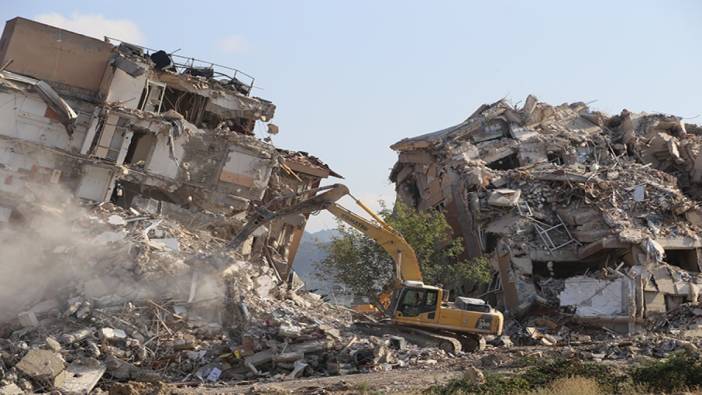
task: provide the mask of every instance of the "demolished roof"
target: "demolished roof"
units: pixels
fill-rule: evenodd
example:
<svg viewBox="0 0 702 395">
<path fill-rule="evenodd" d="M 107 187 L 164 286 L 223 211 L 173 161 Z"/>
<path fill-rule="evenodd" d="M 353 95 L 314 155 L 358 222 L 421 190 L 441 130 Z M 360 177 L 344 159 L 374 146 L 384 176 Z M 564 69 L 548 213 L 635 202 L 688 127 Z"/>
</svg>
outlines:
<svg viewBox="0 0 702 395">
<path fill-rule="evenodd" d="M 276 150 L 281 154 L 284 164 L 294 171 L 299 171 L 308 174 L 324 177 L 332 176 L 334 177 L 343 179 L 344 177 L 334 171 L 325 163 L 318 158 L 302 151 L 293 151 L 281 149 Z"/>
</svg>

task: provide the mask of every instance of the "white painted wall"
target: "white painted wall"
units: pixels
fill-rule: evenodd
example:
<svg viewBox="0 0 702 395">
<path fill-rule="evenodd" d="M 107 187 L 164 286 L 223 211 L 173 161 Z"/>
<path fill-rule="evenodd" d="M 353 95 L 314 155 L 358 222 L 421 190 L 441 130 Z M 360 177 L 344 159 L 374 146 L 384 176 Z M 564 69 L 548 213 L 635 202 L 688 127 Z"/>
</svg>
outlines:
<svg viewBox="0 0 702 395">
<path fill-rule="evenodd" d="M 174 179 L 177 177 L 180 167 L 179 162 L 182 161 L 184 154 L 183 144 L 186 142 L 188 137 L 186 133 L 181 134 L 178 138 L 175 138 L 174 145 L 175 160 L 171 157 L 167 133 L 161 133 L 157 134 L 157 140 L 156 145 L 150 160 L 145 169 L 149 172 L 159 175 Z"/>
<path fill-rule="evenodd" d="M 107 94 L 106 101 L 110 103 L 119 103 L 124 107 L 131 109 L 135 109 L 138 107 L 139 101 L 147 79 L 147 72 L 137 77 L 133 77 L 122 70 L 118 68 L 116 68 Z"/>
<path fill-rule="evenodd" d="M 104 201 L 108 199 L 112 189 L 111 185 L 112 179 L 112 172 L 111 170 L 95 166 L 87 165 L 83 167 L 83 175 L 78 190 L 76 191 L 76 195 L 81 198 L 99 202 Z"/>
<path fill-rule="evenodd" d="M 627 308 L 629 295 L 633 294 L 633 282 L 627 278 L 618 278 L 614 280 L 600 280 L 585 276 L 577 276 L 566 279 L 564 290 L 559 294 L 560 306 L 576 306 L 576 315 L 583 317 L 609 316 L 628 315 Z"/>
<path fill-rule="evenodd" d="M 242 150 L 237 150 L 235 146 L 230 153 L 226 162 L 223 168 L 223 175 L 220 176 L 220 181 L 227 182 L 226 172 L 241 176 L 253 178 L 253 184 L 251 189 L 260 190 L 260 194 L 259 198 L 262 198 L 269 181 L 272 170 L 272 166 L 271 159 L 266 158 L 262 158 Z M 236 185 L 236 183 L 231 184 Z"/>
<path fill-rule="evenodd" d="M 0 192 L 8 193 L 20 198 L 26 193 L 28 178 L 28 174 L 34 166 L 52 169 L 56 167 L 56 159 L 55 155 L 43 150 L 35 150 L 31 148 L 27 148 L 7 141 L 0 140 Z"/>
<path fill-rule="evenodd" d="M 72 141 L 69 140 L 69 135 L 63 125 L 57 121 L 45 117 L 47 105 L 38 95 L 25 92 L 0 92 L 0 134 L 21 139 L 56 148 L 70 150 Z M 82 139 L 77 144 L 79 148 Z"/>
</svg>

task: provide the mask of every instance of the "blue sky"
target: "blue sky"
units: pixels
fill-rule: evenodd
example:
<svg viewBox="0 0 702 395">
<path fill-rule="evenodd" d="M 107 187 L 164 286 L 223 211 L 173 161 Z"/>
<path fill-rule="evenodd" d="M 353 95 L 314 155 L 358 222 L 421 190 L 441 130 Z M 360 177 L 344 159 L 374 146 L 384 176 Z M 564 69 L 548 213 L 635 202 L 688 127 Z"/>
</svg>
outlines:
<svg viewBox="0 0 702 395">
<path fill-rule="evenodd" d="M 692 117 L 702 114 L 702 52 L 699 45 L 702 38 L 702 2 L 694 1 L 493 1 L 489 2 L 449 1 L 243 1 L 116 1 L 5 1 L 0 12 L 5 20 L 19 16 L 53 22 L 91 35 L 111 35 L 152 47 L 212 61 L 239 68 L 257 77 L 255 94 L 276 102 L 278 109 L 274 122 L 280 126 L 280 134 L 273 138 L 277 146 L 307 151 L 321 158 L 346 177 L 346 182 L 357 196 L 370 202 L 394 199 L 393 188 L 387 179 L 396 156 L 387 146 L 402 138 L 441 129 L 462 121 L 481 104 L 506 97 L 518 103 L 531 93 L 548 102 L 593 101 L 592 108 L 612 113 L 625 108 L 635 111 L 657 111 Z M 335 222 L 326 215 L 312 219 L 309 230 L 332 227 Z M 689 121 L 702 123 L 702 116 Z"/>
</svg>

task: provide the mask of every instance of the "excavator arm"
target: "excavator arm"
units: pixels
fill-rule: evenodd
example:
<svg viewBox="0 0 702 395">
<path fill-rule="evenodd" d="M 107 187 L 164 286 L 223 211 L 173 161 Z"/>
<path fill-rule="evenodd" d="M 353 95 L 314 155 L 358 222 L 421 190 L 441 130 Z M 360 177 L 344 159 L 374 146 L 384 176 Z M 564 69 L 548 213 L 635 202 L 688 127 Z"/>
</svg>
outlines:
<svg viewBox="0 0 702 395">
<path fill-rule="evenodd" d="M 385 251 L 389 253 L 395 263 L 396 287 L 403 281 L 411 281 L 422 282 L 421 270 L 415 252 L 403 237 L 374 212 L 350 194 L 348 188 L 341 183 L 317 189 L 324 192 L 301 202 L 275 211 L 262 207 L 256 208 L 253 217 L 235 237 L 227 244 L 231 248 L 238 248 L 258 228 L 276 219 L 297 214 L 305 214 L 325 209 L 335 216 L 359 231 L 375 240 Z M 350 196 L 354 202 L 372 217 L 375 221 L 370 221 L 335 203 L 346 195 Z"/>
<path fill-rule="evenodd" d="M 395 269 L 398 277 L 397 281 L 412 281 L 421 282 L 423 281 L 418 261 L 415 252 L 402 236 L 373 213 L 377 222 L 372 222 L 335 203 L 326 208 L 332 214 L 362 233 L 376 241 L 392 258 L 396 266 Z M 354 201 L 367 212 L 371 213 L 373 212 L 360 202 L 354 199 Z"/>
</svg>

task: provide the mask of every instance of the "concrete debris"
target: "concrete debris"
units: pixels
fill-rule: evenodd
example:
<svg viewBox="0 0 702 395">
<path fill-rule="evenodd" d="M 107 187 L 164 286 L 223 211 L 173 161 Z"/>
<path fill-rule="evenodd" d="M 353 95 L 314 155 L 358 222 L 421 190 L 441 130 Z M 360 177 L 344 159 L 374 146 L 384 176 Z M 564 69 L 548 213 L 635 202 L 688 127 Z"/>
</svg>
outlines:
<svg viewBox="0 0 702 395">
<path fill-rule="evenodd" d="M 128 337 L 125 331 L 121 329 L 105 328 L 101 328 L 99 331 L 99 337 L 104 341 L 112 342 L 125 340 Z"/>
<path fill-rule="evenodd" d="M 237 79 L 208 61 L 201 69 L 194 60 L 113 40 L 102 41 L 17 17 L 7 22 L 0 54 L 0 95 L 8 102 L 25 103 L 0 114 L 0 122 L 15 126 L 20 118 L 32 118 L 20 131 L 8 125 L 11 135 L 0 135 L 0 159 L 1 238 L 4 246 L 22 245 L 6 261 L 22 259 L 22 265 L 3 271 L 0 300 L 7 301 L 0 310 L 1 391 L 84 393 L 107 390 L 119 382 L 178 382 L 184 385 L 209 385 L 246 380 L 280 380 L 432 365 L 447 357 L 445 351 L 414 345 L 399 337 L 373 337 L 351 327 L 351 310 L 324 302 L 320 297 L 306 292 L 290 270 L 308 218 L 301 215 L 287 217 L 261 228 L 237 252 L 227 248 L 227 241 L 240 230 L 250 211 L 262 209 L 276 210 L 294 203 L 329 177 L 342 177 L 319 159 L 307 153 L 276 148 L 268 137 L 259 140 L 253 130 L 263 122 L 273 136 L 280 129 L 271 123 L 276 105 L 251 95 L 253 80 L 241 82 L 247 75 L 237 70 Z M 44 61 L 68 50 L 73 54 L 57 69 L 55 63 Z M 21 49 L 30 46 L 43 48 L 41 58 Z M 501 200 L 515 200 L 508 192 Z"/>
<path fill-rule="evenodd" d="M 309 365 L 304 360 L 300 359 L 300 360 L 295 361 L 293 365 L 294 366 L 293 370 L 289 373 L 287 377 L 290 379 L 293 379 L 299 377 L 302 373 Z"/>
<path fill-rule="evenodd" d="M 111 225 L 120 226 L 126 225 L 126 220 L 122 217 L 118 215 L 112 215 L 107 218 L 107 222 Z"/>
<path fill-rule="evenodd" d="M 60 343 L 58 341 L 51 337 L 47 337 L 45 340 L 46 344 L 48 348 L 55 352 L 60 352 L 62 348 Z"/>
<path fill-rule="evenodd" d="M 53 387 L 61 385 L 65 379 L 65 362 L 60 355 L 52 351 L 37 349 L 32 349 L 15 366 L 18 371 L 32 379 L 42 383 L 45 383 Z"/>
<path fill-rule="evenodd" d="M 66 394 L 100 393 L 136 383 L 143 389 L 163 383 L 213 387 L 234 383 L 275 381 L 400 369 L 445 369 L 462 360 L 466 378 L 479 384 L 485 378 L 477 366 L 492 368 L 511 366 L 523 356 L 536 358 L 550 352 L 575 353 L 584 359 L 605 360 L 663 357 L 678 349 L 695 350 L 702 346 L 701 267 L 702 193 L 702 138 L 675 116 L 627 112 L 612 117 L 590 110 L 583 102 L 551 107 L 530 95 L 520 109 L 503 101 L 483 106 L 460 125 L 392 145 L 399 155 L 391 176 L 401 201 L 422 210 L 441 209 L 465 244 L 466 258 L 488 255 L 496 272 L 489 288 L 480 291 L 511 315 L 504 332 L 474 354 L 455 353 L 415 344 L 410 335 L 371 336 L 351 324 L 366 317 L 303 290 L 291 269 L 308 218 L 296 214 L 260 227 L 238 252 L 227 248 L 228 240 L 241 229 L 250 211 L 280 209 L 318 187 L 324 178 L 341 176 L 311 154 L 281 149 L 255 136 L 254 128 L 263 122 L 272 136 L 280 129 L 272 123 L 276 105 L 251 95 L 254 80 L 236 69 L 236 78 L 211 63 L 110 40 L 98 40 L 17 17 L 7 22 L 0 51 L 0 96 L 8 103 L 25 103 L 0 113 L 11 135 L 0 134 L 0 238 L 4 251 L 20 246 L 0 269 L 0 394 L 60 392 Z M 454 302 L 479 311 L 488 305 L 477 299 L 459 298 Z M 21 49 L 30 46 L 41 47 L 42 57 Z M 15 125 L 27 116 L 33 120 L 18 131 Z M 52 59 L 69 50 L 58 69 Z"/>
<path fill-rule="evenodd" d="M 553 106 L 529 96 L 521 108 L 503 100 L 482 106 L 464 122 L 441 131 L 402 140 L 391 146 L 399 157 L 390 175 L 400 201 L 419 210 L 438 209 L 445 214 L 455 234 L 462 237 L 466 258 L 489 256 L 496 274 L 488 289 L 479 290 L 511 317 L 518 319 L 534 308 L 549 308 L 574 319 L 622 332 L 636 332 L 644 321 L 673 310 L 685 302 L 697 303 L 702 282 L 702 240 L 698 236 L 702 229 L 702 135 L 686 131 L 701 129 L 671 115 L 622 112 L 614 117 L 590 109 L 582 102 Z"/>
<path fill-rule="evenodd" d="M 570 306 L 574 308 L 576 315 L 583 317 L 612 316 L 624 315 L 628 307 L 622 302 L 627 300 L 625 293 L 634 292 L 629 287 L 633 285 L 628 278 L 624 277 L 617 278 L 613 280 L 601 280 L 586 276 L 577 276 L 566 279 L 564 289 L 560 294 L 560 307 Z"/>
<path fill-rule="evenodd" d="M 98 389 L 107 390 L 119 382 L 184 382 L 188 385 L 215 385 L 245 380 L 254 381 L 279 380 L 429 366 L 448 357 L 444 351 L 415 345 L 398 336 L 373 337 L 353 328 L 351 311 L 345 307 L 327 304 L 317 295 L 288 287 L 285 278 L 284 246 L 270 242 L 266 235 L 252 243 L 250 252 L 226 249 L 227 240 L 215 234 L 217 227 L 208 231 L 191 226 L 190 222 L 169 217 L 157 210 L 150 213 L 109 203 L 80 207 L 44 203 L 24 209 L 25 218 L 39 217 L 41 222 L 26 221 L 22 231 L 32 235 L 42 234 L 42 228 L 53 221 L 61 224 L 59 235 L 53 235 L 36 248 L 32 269 L 39 272 L 58 267 L 61 275 L 36 278 L 12 294 L 12 304 L 0 313 L 0 353 L 7 368 L 19 374 L 4 376 L 8 384 L 15 384 L 24 391 L 56 390 L 65 393 L 88 393 Z M 179 248 L 157 248 L 154 241 L 174 238 Z M 120 234 L 107 242 L 102 239 L 104 232 L 114 232 L 117 226 Z M 124 218 L 124 224 L 116 225 L 115 218 Z"/>
<path fill-rule="evenodd" d="M 98 204 L 110 202 L 131 210 L 127 213 L 113 213 L 106 222 L 113 227 L 104 229 L 94 242 L 104 245 L 119 241 L 125 235 L 120 230 L 129 224 L 157 215 L 181 221 L 192 231 L 211 231 L 213 236 L 226 239 L 236 232 L 248 210 L 264 204 L 275 210 L 276 205 L 293 203 L 279 198 L 294 191 L 299 193 L 318 187 L 323 178 L 340 176 L 317 158 L 306 153 L 277 149 L 269 140 L 255 138 L 254 128 L 263 122 L 273 134 L 278 132 L 278 126 L 269 123 L 274 116 L 276 106 L 268 100 L 250 96 L 254 78 L 241 71 L 160 51 L 153 53 L 137 45 L 113 40 L 103 41 L 18 17 L 7 22 L 2 39 L 0 82 L 0 96 L 4 101 L 26 103 L 0 115 L 0 135 L 0 150 L 11 154 L 0 156 L 0 201 L 0 222 L 22 217 L 18 212 L 25 203 L 50 195 L 44 190 L 47 186 L 68 191 L 77 199 Z M 242 251 L 245 258 L 265 257 L 268 265 L 274 266 L 280 278 L 286 279 L 290 273 L 307 218 L 302 216 L 297 222 L 275 221 L 267 232 L 248 241 Z M 175 235 L 159 232 L 146 235 L 152 248 L 177 252 L 182 248 Z M 34 120 L 16 133 L 15 126 L 27 117 Z M 62 57 L 61 68 L 45 60 Z M 41 55 L 23 50 L 29 47 L 42 48 Z"/>
<path fill-rule="evenodd" d="M 497 189 L 489 192 L 487 201 L 489 205 L 500 207 L 514 207 L 518 204 L 521 194 L 520 190 L 501 189 Z"/>
<path fill-rule="evenodd" d="M 8 383 L 10 384 L 2 385 L 0 388 L 0 394 L 3 395 L 21 395 L 25 394 L 25 391 L 16 384 L 14 383 Z"/>
<path fill-rule="evenodd" d="M 62 394 L 71 395 L 76 395 L 89 394 L 102 377 L 106 370 L 105 365 L 95 359 L 88 358 L 75 361 L 65 369 L 66 375 L 64 382 L 57 388 Z"/>
</svg>

